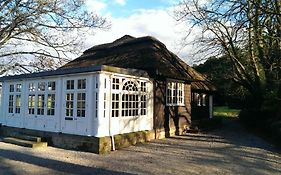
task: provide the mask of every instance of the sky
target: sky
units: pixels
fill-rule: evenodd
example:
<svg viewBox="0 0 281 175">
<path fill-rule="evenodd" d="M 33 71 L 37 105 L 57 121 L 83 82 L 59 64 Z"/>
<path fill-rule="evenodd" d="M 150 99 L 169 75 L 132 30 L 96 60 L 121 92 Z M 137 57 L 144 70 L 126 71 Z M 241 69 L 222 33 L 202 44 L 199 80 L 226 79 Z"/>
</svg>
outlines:
<svg viewBox="0 0 281 175">
<path fill-rule="evenodd" d="M 184 32 L 187 28 L 186 24 L 176 21 L 173 16 L 174 7 L 178 4 L 178 0 L 86 0 L 87 9 L 107 18 L 111 24 L 111 28 L 105 31 L 97 30 L 94 35 L 87 37 L 89 38 L 85 41 L 88 48 L 98 44 L 101 44 L 111 42 L 127 34 L 135 37 L 152 36 L 164 43 L 168 49 L 176 54 L 189 64 L 193 64 L 192 53 L 191 46 L 183 47 L 182 40 L 186 33 Z M 187 40 L 192 41 L 192 36 Z"/>
</svg>

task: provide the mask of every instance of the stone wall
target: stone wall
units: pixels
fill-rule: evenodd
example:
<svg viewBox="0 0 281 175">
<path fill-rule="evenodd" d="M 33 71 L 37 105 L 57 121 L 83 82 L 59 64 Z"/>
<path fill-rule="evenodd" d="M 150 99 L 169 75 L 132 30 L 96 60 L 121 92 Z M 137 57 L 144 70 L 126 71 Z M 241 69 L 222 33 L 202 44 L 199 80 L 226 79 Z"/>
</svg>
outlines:
<svg viewBox="0 0 281 175">
<path fill-rule="evenodd" d="M 14 136 L 18 133 L 23 134 L 35 136 L 39 136 L 43 138 L 43 141 L 47 141 L 49 146 L 59 147 L 59 148 L 82 151 L 91 152 L 99 154 L 103 154 L 111 152 L 112 148 L 112 138 L 108 136 L 106 137 L 81 136 L 61 133 L 57 133 L 40 131 L 13 127 L 1 126 L 0 131 L 1 136 Z M 115 149 L 118 149 L 130 146 L 130 145 L 134 145 L 138 143 L 146 142 L 152 140 L 156 138 L 160 139 L 165 137 L 163 137 L 164 134 L 159 131 L 138 131 L 140 132 L 135 132 L 117 135 L 114 136 Z"/>
</svg>

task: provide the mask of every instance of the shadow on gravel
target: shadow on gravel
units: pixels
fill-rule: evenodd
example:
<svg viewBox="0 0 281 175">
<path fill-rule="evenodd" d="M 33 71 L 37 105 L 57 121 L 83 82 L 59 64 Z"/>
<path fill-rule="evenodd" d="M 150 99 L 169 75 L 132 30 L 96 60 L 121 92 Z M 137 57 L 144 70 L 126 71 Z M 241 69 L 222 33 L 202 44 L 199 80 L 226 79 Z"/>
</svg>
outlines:
<svg viewBox="0 0 281 175">
<path fill-rule="evenodd" d="M 31 164 L 42 167 L 48 168 L 48 169 L 57 171 L 64 174 L 76 174 L 78 175 L 93 174 L 116 175 L 131 175 L 133 174 L 108 170 L 100 168 L 90 167 L 60 161 L 56 160 L 42 158 L 31 155 L 25 154 L 19 152 L 8 150 L 4 150 L 0 148 L 0 174 L 4 172 L 4 174 L 15 175 L 20 174 L 22 173 L 16 173 L 13 169 L 13 167 L 10 167 L 6 166 L 8 162 L 2 162 L 6 159 L 23 162 L 26 163 Z"/>
<path fill-rule="evenodd" d="M 173 137 L 173 139 L 184 139 L 202 142 L 210 142 L 223 143 L 237 146 L 238 147 L 245 147 L 258 148 L 273 152 L 280 153 L 281 153 L 281 150 L 275 146 L 269 143 L 263 139 L 249 132 L 240 122 L 238 118 L 233 119 L 231 118 L 223 119 L 222 123 L 222 127 L 202 134 L 191 134 L 181 135 L 184 137 L 179 138 Z"/>
<path fill-rule="evenodd" d="M 281 157 L 264 150 L 248 147 L 250 148 L 229 143 L 225 144 L 225 142 L 213 140 L 214 139 L 220 139 L 221 137 L 214 136 L 198 137 L 201 139 L 206 139 L 206 141 L 191 140 L 185 136 L 175 136 L 168 139 L 151 141 L 150 143 L 136 146 L 138 147 L 134 150 L 128 149 L 122 150 L 128 155 L 133 155 L 144 161 L 157 162 L 160 167 L 179 166 L 178 168 L 184 172 L 180 174 L 247 174 L 251 175 L 264 174 L 280 174 L 280 165 Z"/>
</svg>

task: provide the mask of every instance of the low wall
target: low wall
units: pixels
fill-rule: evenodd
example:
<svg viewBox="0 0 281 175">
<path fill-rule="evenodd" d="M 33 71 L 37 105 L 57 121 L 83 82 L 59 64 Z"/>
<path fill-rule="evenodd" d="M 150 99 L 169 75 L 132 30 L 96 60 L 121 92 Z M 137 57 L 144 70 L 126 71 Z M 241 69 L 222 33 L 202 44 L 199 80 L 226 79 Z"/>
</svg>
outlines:
<svg viewBox="0 0 281 175">
<path fill-rule="evenodd" d="M 108 136 L 104 137 L 84 136 L 75 135 L 60 133 L 42 131 L 27 129 L 11 127 L 6 126 L 2 126 L 0 129 L 0 135 L 5 136 L 13 136 L 17 134 L 24 134 L 37 136 L 42 137 L 43 141 L 47 141 L 48 145 L 52 146 L 66 149 L 84 151 L 91 152 L 99 154 L 103 154 L 108 153 L 112 150 L 112 138 Z M 175 128 L 171 128 L 168 135 L 166 130 L 162 129 L 155 130 L 149 131 L 142 131 L 123 134 L 115 135 L 114 136 L 115 149 L 118 149 L 130 146 L 130 145 L 134 145 L 138 143 L 146 142 L 155 139 L 161 139 L 170 136 L 175 135 Z"/>
</svg>

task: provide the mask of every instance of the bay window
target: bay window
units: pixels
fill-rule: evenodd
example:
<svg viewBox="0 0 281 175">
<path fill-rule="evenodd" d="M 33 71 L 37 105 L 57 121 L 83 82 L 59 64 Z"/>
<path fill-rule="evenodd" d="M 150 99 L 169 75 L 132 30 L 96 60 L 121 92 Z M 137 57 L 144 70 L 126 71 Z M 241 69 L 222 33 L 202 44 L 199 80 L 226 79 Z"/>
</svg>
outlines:
<svg viewBox="0 0 281 175">
<path fill-rule="evenodd" d="M 129 79 L 123 78 L 114 77 L 112 80 L 112 112 L 112 117 L 124 117 L 141 116 L 145 116 L 147 113 L 147 91 L 146 82 L 142 81 L 133 81 Z"/>
</svg>

